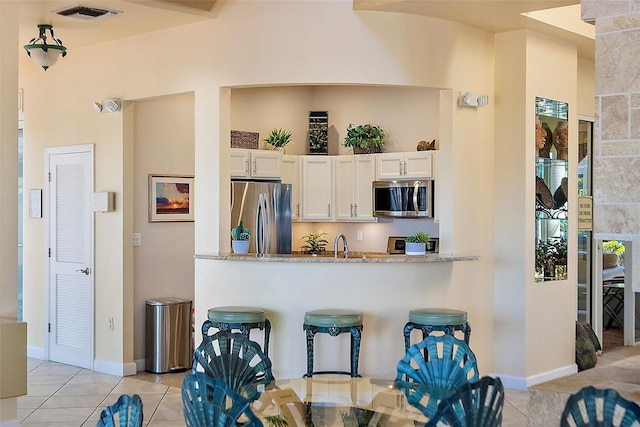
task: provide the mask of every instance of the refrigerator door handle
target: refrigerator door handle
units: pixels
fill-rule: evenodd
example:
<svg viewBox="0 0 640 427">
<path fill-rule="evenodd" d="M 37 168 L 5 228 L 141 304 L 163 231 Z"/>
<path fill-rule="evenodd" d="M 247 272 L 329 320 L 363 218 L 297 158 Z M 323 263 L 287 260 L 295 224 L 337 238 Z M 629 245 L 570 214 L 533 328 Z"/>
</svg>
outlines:
<svg viewBox="0 0 640 427">
<path fill-rule="evenodd" d="M 263 201 L 264 197 L 263 193 L 259 193 L 256 208 L 256 224 L 255 228 L 256 232 L 256 251 L 257 255 L 264 254 L 264 233 L 263 210 Z"/>
<path fill-rule="evenodd" d="M 271 225 L 269 219 L 268 193 L 259 193 L 258 198 L 256 217 L 256 234 L 257 238 L 256 243 L 256 253 L 259 255 L 263 255 L 270 250 Z"/>
<path fill-rule="evenodd" d="M 272 228 L 273 224 L 270 222 L 274 214 L 271 209 L 273 201 L 269 199 L 271 198 L 269 193 L 263 193 L 263 205 L 262 218 L 264 233 L 264 253 L 272 254 L 273 250 L 271 244 Z"/>
</svg>

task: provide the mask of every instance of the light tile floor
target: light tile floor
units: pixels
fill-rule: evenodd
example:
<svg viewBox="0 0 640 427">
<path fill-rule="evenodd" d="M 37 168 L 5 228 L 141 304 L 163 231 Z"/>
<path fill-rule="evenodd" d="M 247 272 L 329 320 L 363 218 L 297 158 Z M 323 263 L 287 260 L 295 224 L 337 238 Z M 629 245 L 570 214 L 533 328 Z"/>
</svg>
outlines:
<svg viewBox="0 0 640 427">
<path fill-rule="evenodd" d="M 640 352 L 640 346 L 634 347 L 617 347 L 608 351 L 598 358 L 597 365 L 593 368 L 568 376 L 533 386 L 529 388 L 529 412 L 537 414 L 529 421 L 529 427 L 539 427 L 558 426 L 567 398 L 572 394 L 589 385 L 599 388 L 611 388 L 617 390 L 621 396 L 640 404 Z"/>
<path fill-rule="evenodd" d="M 141 372 L 134 376 L 120 377 L 97 373 L 79 368 L 35 359 L 28 359 L 28 396 L 18 397 L 18 416 L 22 426 L 63 426 L 67 427 L 82 426 L 95 426 L 101 411 L 105 406 L 115 403 L 121 394 L 139 394 L 143 402 L 145 425 L 154 427 L 184 426 L 180 388 L 185 373 L 157 374 Z M 506 400 L 503 415 L 503 427 L 527 427 L 528 391 L 506 390 Z"/>
</svg>

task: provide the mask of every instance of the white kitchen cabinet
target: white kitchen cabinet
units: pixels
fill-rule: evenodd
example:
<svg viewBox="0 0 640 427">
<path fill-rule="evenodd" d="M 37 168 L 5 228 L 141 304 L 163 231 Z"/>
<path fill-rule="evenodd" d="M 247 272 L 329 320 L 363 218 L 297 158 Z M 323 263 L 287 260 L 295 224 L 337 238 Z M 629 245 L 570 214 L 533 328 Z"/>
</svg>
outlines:
<svg viewBox="0 0 640 427">
<path fill-rule="evenodd" d="M 239 149 L 230 149 L 230 174 L 232 178 L 280 179 L 282 175 L 282 152 L 278 151 Z"/>
<path fill-rule="evenodd" d="M 282 183 L 291 184 L 292 188 L 291 193 L 291 204 L 292 220 L 296 220 L 300 219 L 301 209 L 300 202 L 301 186 L 300 173 L 301 175 L 299 156 L 291 155 L 283 155 L 282 164 Z"/>
<path fill-rule="evenodd" d="M 301 220 L 310 221 L 329 221 L 333 220 L 332 202 L 333 176 L 333 158 L 326 156 L 301 156 L 302 166 L 301 165 L 302 186 L 301 190 L 302 200 L 301 206 L 302 216 Z"/>
<path fill-rule="evenodd" d="M 376 176 L 378 180 L 399 179 L 423 179 L 432 178 L 433 173 L 432 158 L 432 153 L 429 151 L 418 151 L 420 152 L 390 153 L 376 154 Z"/>
<path fill-rule="evenodd" d="M 375 178 L 375 156 L 364 154 L 366 155 L 358 155 L 336 156 L 335 161 L 335 184 L 334 188 L 335 208 L 335 221 L 376 221 L 372 214 L 372 183 Z"/>
</svg>

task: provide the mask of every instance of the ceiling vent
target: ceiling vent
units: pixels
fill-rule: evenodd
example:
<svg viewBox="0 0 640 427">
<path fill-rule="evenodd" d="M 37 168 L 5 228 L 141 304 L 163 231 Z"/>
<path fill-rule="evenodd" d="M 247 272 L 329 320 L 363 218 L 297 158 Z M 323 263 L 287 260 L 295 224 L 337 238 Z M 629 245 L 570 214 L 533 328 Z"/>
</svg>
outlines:
<svg viewBox="0 0 640 427">
<path fill-rule="evenodd" d="M 116 15 L 122 12 L 105 9 L 83 6 L 78 5 L 68 8 L 62 10 L 56 11 L 56 14 L 69 17 L 86 20 L 91 20 L 96 19 L 103 18 Z"/>
</svg>

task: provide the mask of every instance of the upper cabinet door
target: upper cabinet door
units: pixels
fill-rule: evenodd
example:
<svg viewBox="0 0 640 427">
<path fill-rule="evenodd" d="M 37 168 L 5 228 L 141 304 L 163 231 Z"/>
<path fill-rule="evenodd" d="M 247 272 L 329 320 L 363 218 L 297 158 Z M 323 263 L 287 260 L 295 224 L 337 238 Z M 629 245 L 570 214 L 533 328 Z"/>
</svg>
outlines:
<svg viewBox="0 0 640 427">
<path fill-rule="evenodd" d="M 247 178 L 270 179 L 280 179 L 282 175 L 282 152 L 278 151 L 235 149 L 230 149 L 230 176 L 233 178 Z"/>
<path fill-rule="evenodd" d="M 231 177 L 236 178 L 250 178 L 250 155 L 248 150 L 234 149 L 230 149 L 230 173 Z"/>
<path fill-rule="evenodd" d="M 291 194 L 291 198 L 292 220 L 298 220 L 300 216 L 300 193 L 301 189 L 300 180 L 300 164 L 298 156 L 290 155 L 283 155 L 282 168 L 282 183 L 291 184 L 292 188 Z"/>
<path fill-rule="evenodd" d="M 356 155 L 355 158 L 355 166 L 353 186 L 354 200 L 354 219 L 358 221 L 376 221 L 377 219 L 373 217 L 372 190 L 372 183 L 375 179 L 375 158 L 370 155 Z"/>
<path fill-rule="evenodd" d="M 408 153 L 404 153 L 404 178 L 414 178 L 418 179 L 425 178 L 430 178 L 433 176 L 432 169 L 432 153 L 428 151 L 420 151 L 422 152 Z"/>
<path fill-rule="evenodd" d="M 340 221 L 350 221 L 354 219 L 355 211 L 354 180 L 355 168 L 354 155 L 346 155 L 344 156 L 336 156 L 335 161 L 335 220 Z"/>
<path fill-rule="evenodd" d="M 432 178 L 433 173 L 432 166 L 432 153 L 428 151 L 418 151 L 420 152 L 402 153 L 390 153 L 376 154 L 376 175 L 378 180 L 401 179 L 423 179 Z"/>
<path fill-rule="evenodd" d="M 332 194 L 333 180 L 333 163 L 331 158 L 326 156 L 321 157 L 315 156 L 302 156 L 302 219 L 310 221 L 331 221 L 333 218 Z"/>
<path fill-rule="evenodd" d="M 386 153 L 384 154 L 375 154 L 376 162 L 376 175 L 378 180 L 393 179 L 397 179 L 403 175 L 403 164 L 404 158 L 403 153 Z"/>
<path fill-rule="evenodd" d="M 254 178 L 272 178 L 279 179 L 282 175 L 282 152 L 276 151 L 257 150 L 251 152 L 251 176 Z"/>
</svg>

